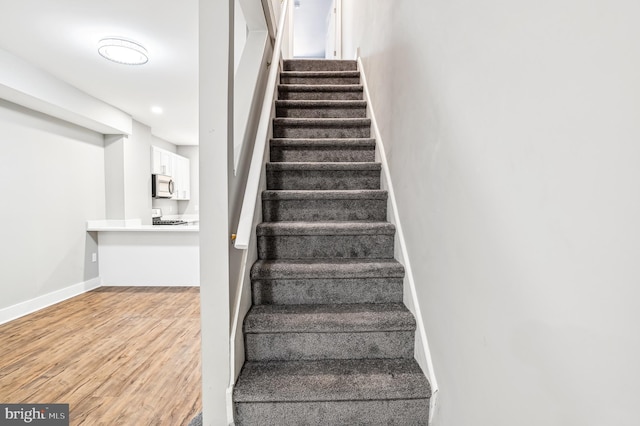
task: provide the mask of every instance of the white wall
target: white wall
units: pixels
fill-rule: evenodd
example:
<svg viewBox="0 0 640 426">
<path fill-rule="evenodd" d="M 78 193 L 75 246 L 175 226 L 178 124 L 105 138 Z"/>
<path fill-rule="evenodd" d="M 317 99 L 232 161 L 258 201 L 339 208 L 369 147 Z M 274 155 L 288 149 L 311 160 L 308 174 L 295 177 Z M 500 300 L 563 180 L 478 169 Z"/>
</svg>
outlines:
<svg viewBox="0 0 640 426">
<path fill-rule="evenodd" d="M 3 224 L 0 233 L 0 308 L 5 308 L 98 277 L 98 264 L 91 262 L 91 254 L 97 251 L 95 236 L 86 232 L 86 219 L 104 219 L 105 212 L 104 148 L 102 135 L 4 101 L 0 99 L 0 180 L 3 184 L 3 200 L 0 215 Z"/>
<path fill-rule="evenodd" d="M 151 224 L 151 174 L 150 157 L 152 136 L 150 127 L 133 120 L 131 136 L 113 135 L 105 135 L 105 167 L 107 219 L 141 219 L 143 225 Z M 177 207 L 173 210 L 177 211 Z"/>
<path fill-rule="evenodd" d="M 104 135 L 104 159 L 106 202 L 106 217 L 109 219 L 126 219 L 125 214 L 125 178 L 124 145 L 126 138 L 124 135 Z"/>
<path fill-rule="evenodd" d="M 125 186 L 124 190 L 125 196 L 125 219 L 131 219 L 140 218 L 143 224 L 151 224 L 151 210 L 152 206 L 151 199 L 151 145 L 152 139 L 151 128 L 144 124 L 134 121 L 133 124 L 133 133 L 125 141 L 124 147 L 125 149 Z"/>
<path fill-rule="evenodd" d="M 246 41 L 248 32 L 247 23 L 244 16 L 241 5 L 240 0 L 234 0 L 234 71 L 237 71 Z"/>
<path fill-rule="evenodd" d="M 430 0 L 423 2 L 390 2 L 383 0 L 343 0 L 343 25 L 344 58 L 352 58 L 359 46 L 385 143 L 440 389 L 434 425 L 520 426 L 637 425 L 640 374 L 639 299 L 640 255 L 640 166 L 640 26 L 640 3 L 624 0 L 583 2 L 576 0 L 506 2 L 502 1 Z"/>
</svg>

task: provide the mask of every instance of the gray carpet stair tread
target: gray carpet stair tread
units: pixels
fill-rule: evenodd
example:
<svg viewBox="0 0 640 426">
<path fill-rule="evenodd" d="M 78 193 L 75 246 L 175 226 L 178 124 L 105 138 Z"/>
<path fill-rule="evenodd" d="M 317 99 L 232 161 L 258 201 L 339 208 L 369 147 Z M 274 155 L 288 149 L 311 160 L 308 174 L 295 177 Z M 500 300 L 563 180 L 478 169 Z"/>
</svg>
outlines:
<svg viewBox="0 0 640 426">
<path fill-rule="evenodd" d="M 315 259 L 306 259 L 302 260 L 257 260 L 251 268 L 251 278 L 255 279 L 318 278 L 403 278 L 405 271 L 403 265 L 394 259 L 325 259 L 321 260 Z"/>
<path fill-rule="evenodd" d="M 244 327 L 245 333 L 340 333 L 363 332 L 414 331 L 416 326 L 414 317 L 402 303 L 368 304 L 361 303 L 357 304 L 296 305 L 259 305 L 253 306 L 245 318 Z"/>
<path fill-rule="evenodd" d="M 276 100 L 276 107 L 279 108 L 348 108 L 366 108 L 366 101 L 356 100 Z"/>
<path fill-rule="evenodd" d="M 270 140 L 271 147 L 291 146 L 292 147 L 338 147 L 342 146 L 347 147 L 368 147 L 375 148 L 375 139 L 369 138 L 353 138 L 349 139 L 345 138 L 275 138 Z"/>
<path fill-rule="evenodd" d="M 271 172 L 297 170 L 303 171 L 307 170 L 322 171 L 381 171 L 381 163 L 373 162 L 270 162 L 266 164 L 266 172 Z"/>
<path fill-rule="evenodd" d="M 333 200 L 337 199 L 346 200 L 386 200 L 388 197 L 388 192 L 385 190 L 265 190 L 262 194 L 262 200 L 269 200 Z"/>
<path fill-rule="evenodd" d="M 334 77 L 360 77 L 360 72 L 356 70 L 346 70 L 344 71 L 283 71 L 280 73 L 281 77 L 325 77 L 329 78 Z"/>
<path fill-rule="evenodd" d="M 202 412 L 201 412 L 194 417 L 193 417 L 187 426 L 201 426 L 203 425 L 203 421 Z"/>
<path fill-rule="evenodd" d="M 297 84 L 279 84 L 277 89 L 281 92 L 363 92 L 363 85 L 359 84 L 342 84 L 338 85 L 334 84 L 317 84 L 313 85 Z"/>
<path fill-rule="evenodd" d="M 280 100 L 276 101 L 276 117 L 303 118 L 327 119 L 331 118 L 366 118 L 366 102 L 358 100 L 329 100 L 325 99 L 313 100 Z"/>
<path fill-rule="evenodd" d="M 289 138 L 275 138 L 270 140 L 270 161 L 275 162 L 375 162 L 375 140 L 370 138 Z"/>
<path fill-rule="evenodd" d="M 371 119 L 367 118 L 291 118 L 280 117 L 272 119 L 274 126 L 303 127 L 369 127 L 371 124 Z"/>
<path fill-rule="evenodd" d="M 345 189 L 336 190 L 330 189 L 315 190 L 305 189 L 264 190 L 261 194 L 263 218 L 263 222 L 290 221 L 387 221 L 387 192 L 383 190 Z"/>
<path fill-rule="evenodd" d="M 234 401 L 239 402 L 277 402 L 310 401 L 351 401 L 397 399 L 425 399 L 431 397 L 431 390 L 428 382 L 417 363 L 414 359 L 365 359 L 363 360 L 329 360 L 278 362 L 246 362 L 234 389 Z"/>
<path fill-rule="evenodd" d="M 395 226 L 387 222 L 264 222 L 257 225 L 257 236 L 266 236 L 317 235 L 395 235 Z"/>
<path fill-rule="evenodd" d="M 291 59 L 283 61 L 283 70 L 288 71 L 344 71 L 357 70 L 357 61 L 353 60 L 338 60 L 316 59 Z"/>
</svg>

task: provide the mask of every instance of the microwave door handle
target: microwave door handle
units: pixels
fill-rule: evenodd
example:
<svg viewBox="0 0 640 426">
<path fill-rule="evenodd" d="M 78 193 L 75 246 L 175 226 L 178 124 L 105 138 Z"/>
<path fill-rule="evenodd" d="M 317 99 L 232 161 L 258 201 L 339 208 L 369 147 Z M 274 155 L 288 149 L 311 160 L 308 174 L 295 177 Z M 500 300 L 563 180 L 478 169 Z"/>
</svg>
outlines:
<svg viewBox="0 0 640 426">
<path fill-rule="evenodd" d="M 168 184 L 169 193 L 172 195 L 174 194 L 174 181 L 172 180 L 170 180 Z"/>
</svg>

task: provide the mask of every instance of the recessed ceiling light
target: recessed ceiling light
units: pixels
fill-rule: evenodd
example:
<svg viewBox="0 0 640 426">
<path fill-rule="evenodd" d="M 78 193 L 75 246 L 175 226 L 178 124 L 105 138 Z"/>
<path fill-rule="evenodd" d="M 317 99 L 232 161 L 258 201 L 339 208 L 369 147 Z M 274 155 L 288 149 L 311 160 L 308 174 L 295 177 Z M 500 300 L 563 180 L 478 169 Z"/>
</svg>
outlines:
<svg viewBox="0 0 640 426">
<path fill-rule="evenodd" d="M 155 113 L 156 114 L 161 114 L 163 113 L 163 109 L 161 107 L 157 106 L 153 106 L 152 108 L 151 106 L 151 112 Z"/>
<path fill-rule="evenodd" d="M 129 65 L 141 65 L 148 62 L 148 52 L 143 46 L 138 43 L 126 39 L 111 37 L 113 38 L 105 38 L 99 41 L 98 50 L 100 55 L 109 60 L 117 63 Z"/>
</svg>

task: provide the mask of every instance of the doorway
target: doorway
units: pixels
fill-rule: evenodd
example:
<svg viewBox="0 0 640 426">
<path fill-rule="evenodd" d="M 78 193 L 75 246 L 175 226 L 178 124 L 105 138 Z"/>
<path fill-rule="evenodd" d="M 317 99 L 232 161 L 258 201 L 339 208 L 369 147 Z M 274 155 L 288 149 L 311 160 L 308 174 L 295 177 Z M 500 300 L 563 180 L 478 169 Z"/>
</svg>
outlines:
<svg viewBox="0 0 640 426">
<path fill-rule="evenodd" d="M 293 58 L 341 59 L 341 27 L 340 22 L 341 0 L 294 0 L 293 19 Z"/>
</svg>

